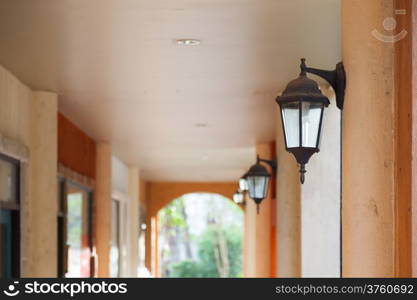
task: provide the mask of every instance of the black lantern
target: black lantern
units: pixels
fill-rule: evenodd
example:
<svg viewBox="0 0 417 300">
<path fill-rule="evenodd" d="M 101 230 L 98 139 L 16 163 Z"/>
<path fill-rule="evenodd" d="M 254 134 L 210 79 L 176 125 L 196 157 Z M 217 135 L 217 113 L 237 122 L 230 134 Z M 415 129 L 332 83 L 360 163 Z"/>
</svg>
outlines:
<svg viewBox="0 0 417 300">
<path fill-rule="evenodd" d="M 233 197 L 233 201 L 237 204 L 240 205 L 244 205 L 245 203 L 244 204 L 245 200 L 244 202 L 244 196 L 243 192 L 239 189 L 234 193 Z"/>
<path fill-rule="evenodd" d="M 336 70 L 332 71 L 328 71 L 310 68 L 306 68 L 305 59 L 301 59 L 301 72 L 298 78 L 290 82 L 282 94 L 276 100 L 280 107 L 286 150 L 294 155 L 300 166 L 300 181 L 304 184 L 305 165 L 314 153 L 319 152 L 320 140 L 324 110 L 330 103 L 329 99 L 321 92 L 317 83 L 313 80 L 307 77 L 306 72 L 315 74 L 327 80 L 335 91 L 337 105 L 341 110 L 343 107 L 343 102 L 345 86 L 345 74 L 342 62 L 336 65 Z"/>
<path fill-rule="evenodd" d="M 246 175 L 247 180 L 248 184 L 249 197 L 254 200 L 257 205 L 257 211 L 259 214 L 259 205 L 262 201 L 267 195 L 269 182 L 271 175 L 265 167 L 260 163 L 263 162 L 269 164 L 272 168 L 275 173 L 276 167 L 276 160 L 268 160 L 260 159 L 258 155 L 257 162 L 249 170 Z"/>
</svg>

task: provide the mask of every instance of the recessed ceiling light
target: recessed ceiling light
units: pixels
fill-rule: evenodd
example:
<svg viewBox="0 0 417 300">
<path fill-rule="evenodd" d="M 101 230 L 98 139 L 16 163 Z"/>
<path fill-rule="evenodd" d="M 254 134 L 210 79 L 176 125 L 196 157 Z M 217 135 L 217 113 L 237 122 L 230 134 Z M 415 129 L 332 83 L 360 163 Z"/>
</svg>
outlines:
<svg viewBox="0 0 417 300">
<path fill-rule="evenodd" d="M 177 39 L 176 41 L 177 45 L 186 46 L 193 46 L 200 45 L 201 41 L 197 39 Z"/>
</svg>

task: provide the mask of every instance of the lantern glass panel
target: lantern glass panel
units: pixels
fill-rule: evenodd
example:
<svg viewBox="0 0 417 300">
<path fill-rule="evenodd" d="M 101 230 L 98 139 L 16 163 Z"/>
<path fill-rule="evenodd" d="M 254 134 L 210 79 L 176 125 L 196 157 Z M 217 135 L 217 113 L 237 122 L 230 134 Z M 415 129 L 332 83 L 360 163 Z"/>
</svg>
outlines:
<svg viewBox="0 0 417 300">
<path fill-rule="evenodd" d="M 263 199 L 266 197 L 268 184 L 269 182 L 269 177 L 265 176 L 249 176 L 248 179 L 249 190 L 249 194 L 250 198 L 255 199 Z"/>
<path fill-rule="evenodd" d="M 236 204 L 240 204 L 243 203 L 243 194 L 239 192 L 236 192 L 233 196 L 233 200 Z"/>
<path fill-rule="evenodd" d="M 286 145 L 287 148 L 300 147 L 300 116 L 299 118 L 300 108 L 299 110 L 300 102 L 290 102 L 288 103 L 282 104 L 281 110 L 282 114 L 282 118 L 283 122 Z"/>
<path fill-rule="evenodd" d="M 318 142 L 319 138 L 321 118 L 323 109 L 323 103 L 305 102 L 301 102 L 301 111 L 302 133 L 302 147 L 310 147 L 314 148 L 318 147 Z"/>
<path fill-rule="evenodd" d="M 247 191 L 248 189 L 248 184 L 247 179 L 243 178 L 240 178 L 239 181 L 239 189 L 242 191 Z"/>
</svg>

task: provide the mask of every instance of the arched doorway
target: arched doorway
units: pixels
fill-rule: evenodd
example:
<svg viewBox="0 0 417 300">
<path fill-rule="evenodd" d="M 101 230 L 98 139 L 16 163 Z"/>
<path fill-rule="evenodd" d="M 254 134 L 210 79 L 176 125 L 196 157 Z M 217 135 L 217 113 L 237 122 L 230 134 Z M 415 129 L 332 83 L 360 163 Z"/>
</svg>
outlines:
<svg viewBox="0 0 417 300">
<path fill-rule="evenodd" d="M 221 195 L 213 193 L 189 193 L 175 199 L 159 210 L 157 217 L 158 244 L 157 249 L 158 260 L 157 273 L 159 277 L 241 277 L 243 272 L 242 256 L 243 238 L 243 210 L 229 199 Z"/>
</svg>

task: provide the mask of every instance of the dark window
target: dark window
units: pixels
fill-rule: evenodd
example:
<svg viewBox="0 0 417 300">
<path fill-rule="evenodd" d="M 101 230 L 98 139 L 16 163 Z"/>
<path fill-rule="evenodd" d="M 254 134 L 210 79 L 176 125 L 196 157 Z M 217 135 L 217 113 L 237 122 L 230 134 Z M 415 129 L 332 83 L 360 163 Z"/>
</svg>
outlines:
<svg viewBox="0 0 417 300">
<path fill-rule="evenodd" d="M 2 154 L 0 154 L 0 278 L 20 277 L 20 218 L 19 208 L 20 173 L 20 162 Z"/>
</svg>

